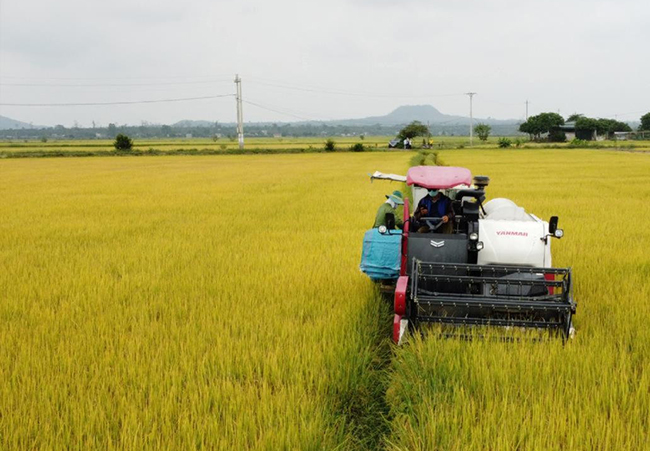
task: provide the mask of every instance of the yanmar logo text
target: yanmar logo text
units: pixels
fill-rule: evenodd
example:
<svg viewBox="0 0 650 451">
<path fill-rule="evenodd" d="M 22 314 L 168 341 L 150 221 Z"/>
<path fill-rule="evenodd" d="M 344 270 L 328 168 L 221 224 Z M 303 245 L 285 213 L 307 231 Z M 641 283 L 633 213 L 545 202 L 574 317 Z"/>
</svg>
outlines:
<svg viewBox="0 0 650 451">
<path fill-rule="evenodd" d="M 502 236 L 519 236 L 526 237 L 528 236 L 528 232 L 514 231 L 496 231 L 497 235 Z"/>
</svg>

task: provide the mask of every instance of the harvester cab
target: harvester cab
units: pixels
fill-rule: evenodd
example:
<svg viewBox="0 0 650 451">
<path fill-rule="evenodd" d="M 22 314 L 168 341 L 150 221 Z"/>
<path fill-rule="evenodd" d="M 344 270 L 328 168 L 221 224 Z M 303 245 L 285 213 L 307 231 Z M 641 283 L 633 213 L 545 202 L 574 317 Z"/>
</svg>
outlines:
<svg viewBox="0 0 650 451">
<path fill-rule="evenodd" d="M 455 167 L 419 166 L 410 168 L 406 176 L 375 172 L 370 178 L 405 182 L 410 185 L 414 207 L 432 190 L 441 190 L 451 201 L 452 223 L 445 233 L 440 233 L 436 225 L 442 219 L 434 216 L 418 219 L 430 225 L 426 231 L 410 229 L 414 221 L 406 198 L 404 208 L 404 229 L 399 233 L 384 233 L 376 229 L 365 232 L 361 270 L 384 286 L 394 286 L 394 309 L 393 338 L 398 344 L 402 341 L 409 326 L 415 328 L 424 323 L 435 323 L 452 326 L 501 326 L 558 330 L 566 339 L 574 334 L 572 318 L 576 308 L 572 293 L 572 276 L 570 268 L 553 268 L 551 258 L 551 238 L 561 238 L 564 232 L 559 228 L 557 215 L 546 221 L 526 212 L 509 199 L 498 198 L 485 202 L 489 178 L 484 176 L 473 177 L 468 169 Z"/>
</svg>

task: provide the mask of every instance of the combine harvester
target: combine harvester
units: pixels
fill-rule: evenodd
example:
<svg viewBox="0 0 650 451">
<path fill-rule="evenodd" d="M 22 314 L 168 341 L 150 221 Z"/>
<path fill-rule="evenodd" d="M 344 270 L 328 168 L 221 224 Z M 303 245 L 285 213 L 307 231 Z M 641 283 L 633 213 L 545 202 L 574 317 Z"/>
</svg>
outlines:
<svg viewBox="0 0 650 451">
<path fill-rule="evenodd" d="M 576 308 L 572 295 L 572 276 L 570 268 L 553 268 L 551 260 L 551 238 L 561 238 L 564 232 L 557 227 L 559 217 L 553 216 L 548 222 L 528 213 L 508 199 L 496 198 L 484 204 L 489 178 L 484 176 L 473 177 L 468 169 L 456 167 L 418 166 L 409 169 L 406 177 L 376 172 L 370 178 L 405 182 L 411 187 L 414 207 L 431 189 L 442 190 L 452 201 L 453 219 L 450 233 L 439 233 L 435 231 L 442 219 L 438 217 L 421 218 L 434 232 L 421 233 L 411 230 L 413 219 L 409 214 L 409 200 L 404 201 L 404 231 L 388 226 L 369 230 L 364 237 L 361 269 L 375 281 L 394 292 L 394 308 L 393 341 L 401 343 L 409 326 L 416 328 L 422 323 L 434 323 L 459 326 L 502 326 L 512 328 L 532 328 L 559 331 L 564 338 L 572 337 L 575 331 L 571 320 Z"/>
</svg>

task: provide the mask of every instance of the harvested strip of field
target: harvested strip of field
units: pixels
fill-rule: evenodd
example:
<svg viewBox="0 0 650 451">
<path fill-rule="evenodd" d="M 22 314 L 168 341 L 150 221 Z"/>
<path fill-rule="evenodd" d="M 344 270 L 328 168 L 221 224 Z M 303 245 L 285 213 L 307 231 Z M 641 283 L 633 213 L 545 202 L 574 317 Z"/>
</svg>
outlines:
<svg viewBox="0 0 650 451">
<path fill-rule="evenodd" d="M 390 326 L 385 306 L 376 299 L 372 284 L 358 270 L 361 239 L 390 186 L 368 181 L 367 173 L 377 169 L 398 172 L 404 169 L 406 156 L 396 154 L 299 155 L 173 159 L 160 158 L 142 159 L 6 160 L 0 162 L 0 375 L 0 449 L 321 449 L 373 447 L 378 439 L 383 389 L 378 372 Z"/>
<path fill-rule="evenodd" d="M 491 177 L 487 198 L 507 197 L 544 219 L 557 214 L 566 237 L 553 241 L 554 266 L 573 266 L 578 313 L 574 320 L 578 331 L 576 338 L 564 347 L 561 341 L 506 343 L 478 340 L 472 342 L 441 339 L 431 332 L 423 339 L 414 339 L 396 353 L 387 396 L 392 415 L 389 449 L 399 450 L 547 450 L 554 449 L 591 450 L 598 449 L 637 450 L 650 448 L 650 255 L 648 251 L 650 244 L 650 184 L 650 156 L 601 151 L 467 151 L 443 151 L 441 157 L 447 165 L 470 167 L 474 174 L 485 174 Z"/>
</svg>

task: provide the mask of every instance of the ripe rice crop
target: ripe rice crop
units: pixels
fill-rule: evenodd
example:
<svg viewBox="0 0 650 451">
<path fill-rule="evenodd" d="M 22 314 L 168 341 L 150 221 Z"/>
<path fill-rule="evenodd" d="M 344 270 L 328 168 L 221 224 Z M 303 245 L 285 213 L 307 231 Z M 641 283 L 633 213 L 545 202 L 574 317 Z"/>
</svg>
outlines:
<svg viewBox="0 0 650 451">
<path fill-rule="evenodd" d="M 409 337 L 406 346 L 389 348 L 389 311 L 358 267 L 363 232 L 370 226 L 383 195 L 401 186 L 384 182 L 369 183 L 366 174 L 375 170 L 404 174 L 412 153 L 361 153 L 171 158 L 102 158 L 0 160 L 0 449 L 343 449 L 446 450 L 649 449 L 650 387 L 650 262 L 649 155 L 598 150 L 483 150 L 441 151 L 444 164 L 469 167 L 474 174 L 489 174 L 488 198 L 507 197 L 544 219 L 556 213 L 566 237 L 553 241 L 554 265 L 573 267 L 578 308 L 575 340 L 510 343 L 440 339 L 433 330 Z"/>
<path fill-rule="evenodd" d="M 327 449 L 356 447 L 374 433 L 372 423 L 377 417 L 379 351 L 385 352 L 389 325 L 386 307 L 378 302 L 372 285 L 358 270 L 360 243 L 388 186 L 370 183 L 366 174 L 378 167 L 402 171 L 404 154 L 303 155 L 125 159 L 117 158 L 14 160 L 0 162 L 0 449 Z"/>
<path fill-rule="evenodd" d="M 440 155 L 447 165 L 468 167 L 475 173 L 491 176 L 488 198 L 507 197 L 544 219 L 557 214 L 566 237 L 553 241 L 554 266 L 573 266 L 578 312 L 574 318 L 577 336 L 564 346 L 560 340 L 508 343 L 479 340 L 469 342 L 439 338 L 434 332 L 422 338 L 414 337 L 408 345 L 396 351 L 387 396 L 392 416 L 388 448 L 396 450 L 578 450 L 638 450 L 650 448 L 650 255 L 650 207 L 650 159 L 648 155 L 595 151 L 445 151 Z"/>
</svg>

